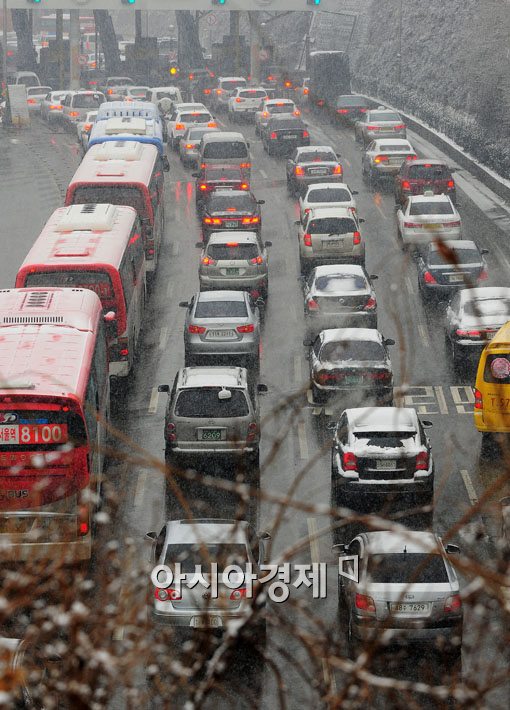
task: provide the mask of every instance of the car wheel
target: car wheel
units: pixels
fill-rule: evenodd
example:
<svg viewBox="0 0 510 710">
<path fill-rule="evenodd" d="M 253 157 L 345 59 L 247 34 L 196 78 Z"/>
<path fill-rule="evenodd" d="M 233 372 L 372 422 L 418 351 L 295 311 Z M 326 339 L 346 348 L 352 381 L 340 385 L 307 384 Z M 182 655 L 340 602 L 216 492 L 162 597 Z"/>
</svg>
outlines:
<svg viewBox="0 0 510 710">
<path fill-rule="evenodd" d="M 320 404 L 324 404 L 327 400 L 327 395 L 322 391 L 317 388 L 313 382 L 312 383 L 311 387 L 312 391 L 312 396 L 314 403 Z"/>
</svg>

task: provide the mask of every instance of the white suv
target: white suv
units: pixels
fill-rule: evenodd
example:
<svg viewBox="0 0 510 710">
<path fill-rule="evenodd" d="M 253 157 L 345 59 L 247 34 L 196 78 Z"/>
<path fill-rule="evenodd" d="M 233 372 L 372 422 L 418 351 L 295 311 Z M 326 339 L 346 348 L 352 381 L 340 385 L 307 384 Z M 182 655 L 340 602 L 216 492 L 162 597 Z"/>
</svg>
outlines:
<svg viewBox="0 0 510 710">
<path fill-rule="evenodd" d="M 267 93 L 265 89 L 260 87 L 256 88 L 250 88 L 238 87 L 228 100 L 228 113 L 232 120 L 236 121 L 243 117 L 253 118 L 255 114 L 259 109 L 262 103 L 267 97 Z"/>
</svg>

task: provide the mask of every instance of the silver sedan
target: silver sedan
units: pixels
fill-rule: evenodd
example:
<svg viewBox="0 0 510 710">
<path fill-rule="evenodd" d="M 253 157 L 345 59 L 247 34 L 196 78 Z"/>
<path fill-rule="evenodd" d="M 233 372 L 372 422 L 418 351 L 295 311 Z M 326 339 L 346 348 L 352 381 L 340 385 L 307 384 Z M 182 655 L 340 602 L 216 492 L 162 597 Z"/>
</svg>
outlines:
<svg viewBox="0 0 510 710">
<path fill-rule="evenodd" d="M 258 368 L 260 340 L 260 319 L 259 310 L 246 291 L 221 290 L 221 291 L 198 292 L 189 302 L 181 302 L 179 306 L 187 308 L 184 329 L 185 367 L 200 364 L 220 364 L 224 361 L 231 364 L 233 359 L 238 359 L 249 368 Z"/>
</svg>

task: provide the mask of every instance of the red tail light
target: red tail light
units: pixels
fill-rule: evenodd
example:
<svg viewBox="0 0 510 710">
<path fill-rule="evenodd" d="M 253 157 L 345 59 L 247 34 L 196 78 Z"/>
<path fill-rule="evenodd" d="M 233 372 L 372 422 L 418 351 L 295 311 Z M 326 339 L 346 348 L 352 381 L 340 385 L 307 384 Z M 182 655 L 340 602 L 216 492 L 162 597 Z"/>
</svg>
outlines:
<svg viewBox="0 0 510 710">
<path fill-rule="evenodd" d="M 69 111 L 69 116 L 72 117 L 77 117 L 79 116 L 79 112 L 75 111 L 71 111 L 70 113 Z"/>
<path fill-rule="evenodd" d="M 365 373 L 365 377 L 370 380 L 379 381 L 386 381 L 389 377 L 388 373 L 385 371 L 371 371 L 373 372 L 369 372 Z"/>
<path fill-rule="evenodd" d="M 448 181 L 447 186 L 448 189 L 454 189 L 455 185 L 454 180 L 452 179 Z"/>
<path fill-rule="evenodd" d="M 344 471 L 357 471 L 357 458 L 354 453 L 350 452 L 344 452 L 342 455 L 342 467 Z"/>
<path fill-rule="evenodd" d="M 169 441 L 174 441 L 176 440 L 176 436 L 175 431 L 176 431 L 176 427 L 174 423 L 168 423 L 166 427 L 166 439 Z"/>
<path fill-rule="evenodd" d="M 211 265 L 215 265 L 216 264 L 216 260 L 215 260 L 210 257 L 206 256 L 202 258 L 202 262 L 201 263 L 205 266 Z"/>
<path fill-rule="evenodd" d="M 240 333 L 250 333 L 254 332 L 254 324 L 249 324 L 245 325 L 237 326 L 236 330 Z"/>
<path fill-rule="evenodd" d="M 275 140 L 277 139 L 277 135 L 276 132 L 272 132 L 270 135 L 270 139 Z"/>
<path fill-rule="evenodd" d="M 393 130 L 397 131 L 402 130 L 404 130 L 406 128 L 405 124 L 398 124 L 393 127 Z"/>
<path fill-rule="evenodd" d="M 444 611 L 447 613 L 451 613 L 459 611 L 462 607 L 462 602 L 460 594 L 454 594 L 447 598 L 444 605 Z"/>
<path fill-rule="evenodd" d="M 402 189 L 405 190 L 410 190 L 411 188 L 410 182 L 406 180 L 403 180 L 401 184 Z"/>
<path fill-rule="evenodd" d="M 365 113 L 367 112 L 367 108 L 359 108 L 359 110 L 361 113 Z"/>
<path fill-rule="evenodd" d="M 473 329 L 469 330 L 461 329 L 456 329 L 456 334 L 461 337 L 465 337 L 466 336 L 471 337 L 478 338 L 482 336 L 482 331 Z"/>
<path fill-rule="evenodd" d="M 297 109 L 294 112 L 293 110 L 293 115 L 296 115 L 294 116 L 299 117 L 301 115 L 301 111 Z"/>
<path fill-rule="evenodd" d="M 308 131 L 306 130 L 304 130 L 302 134 L 302 137 L 305 138 L 309 138 L 310 136 Z"/>
<path fill-rule="evenodd" d="M 251 163 L 249 162 L 244 162 L 246 163 L 241 163 L 239 167 L 242 169 L 250 169 L 251 167 Z"/>
<path fill-rule="evenodd" d="M 251 259 L 250 258 L 250 263 L 254 265 L 259 265 L 263 263 L 263 259 L 260 255 Z"/>
<path fill-rule="evenodd" d="M 54 104 L 56 105 L 50 105 L 49 108 L 51 110 L 62 110 L 62 105 Z M 86 126 L 89 125 L 91 126 L 91 124 L 86 124 Z M 90 130 L 90 129 L 91 128 L 87 129 Z"/>
<path fill-rule="evenodd" d="M 304 240 L 304 245 L 308 247 L 311 247 L 312 245 L 312 239 L 311 234 L 307 233 L 305 233 L 303 238 Z"/>
<path fill-rule="evenodd" d="M 416 457 L 416 470 L 428 470 L 429 466 L 429 456 L 428 452 L 420 452 Z"/>
<path fill-rule="evenodd" d="M 357 609 L 374 613 L 376 612 L 376 608 L 373 599 L 369 596 L 357 593 L 356 592 L 355 601 L 355 605 Z"/>
<path fill-rule="evenodd" d="M 430 284 L 436 284 L 437 282 L 434 276 L 428 271 L 427 270 L 424 274 L 424 279 L 425 283 Z"/>
<path fill-rule="evenodd" d="M 230 600 L 233 601 L 238 601 L 246 597 L 246 588 L 244 587 L 240 587 L 242 588 L 235 589 L 231 592 L 230 596 Z"/>
<path fill-rule="evenodd" d="M 175 128 L 175 130 L 179 131 L 184 130 L 185 130 L 185 125 L 181 123 L 176 123 Z"/>
<path fill-rule="evenodd" d="M 305 173 L 305 172 L 304 168 L 300 166 L 296 166 L 295 169 L 295 175 L 303 176 Z"/>
<path fill-rule="evenodd" d="M 378 130 L 380 129 L 376 126 L 367 126 L 366 129 L 368 131 L 373 131 Z"/>
<path fill-rule="evenodd" d="M 487 280 L 488 278 L 488 273 L 486 269 L 483 269 L 480 273 L 478 277 L 479 280 Z"/>
<path fill-rule="evenodd" d="M 307 302 L 308 309 L 311 311 L 315 311 L 315 312 L 319 310 L 319 305 L 313 298 L 309 298 Z"/>
<path fill-rule="evenodd" d="M 249 189 L 249 185 L 247 183 L 243 183 L 240 185 L 240 189 L 243 190 L 247 190 Z"/>
<path fill-rule="evenodd" d="M 185 145 L 185 148 L 188 149 L 188 150 L 193 148 L 194 146 L 193 144 L 189 144 L 189 143 Z"/>
<path fill-rule="evenodd" d="M 113 89 L 109 88 L 111 89 L 107 89 L 107 94 L 109 95 L 113 95 L 114 92 Z"/>
<path fill-rule="evenodd" d="M 417 156 L 415 154 L 411 154 L 406 156 L 406 161 L 412 161 L 417 159 Z"/>
<path fill-rule="evenodd" d="M 342 168 L 340 165 L 336 165 L 333 170 L 333 174 L 340 175 L 342 174 Z"/>
<path fill-rule="evenodd" d="M 80 505 L 78 512 L 78 535 L 82 537 L 88 534 L 90 526 L 89 523 L 89 509 L 87 505 Z"/>
<path fill-rule="evenodd" d="M 364 307 L 364 310 L 373 310 L 377 307 L 377 303 L 375 298 L 371 296 L 368 300 Z"/>
<path fill-rule="evenodd" d="M 220 218 L 216 218 L 204 217 L 203 221 L 205 225 L 206 224 L 212 224 L 221 225 L 222 221 Z"/>
<path fill-rule="evenodd" d="M 460 220 L 456 220 L 458 221 L 448 222 L 443 224 L 444 227 L 459 227 L 461 226 L 461 222 Z"/>
<path fill-rule="evenodd" d="M 305 87 L 303 90 L 303 95 L 308 95 L 309 93 L 309 89 Z"/>
<path fill-rule="evenodd" d="M 189 325 L 188 328 L 188 332 L 191 334 L 202 334 L 206 332 L 206 328 L 202 326 L 193 325 Z"/>
<path fill-rule="evenodd" d="M 83 130 L 88 133 L 92 128 L 92 123 L 88 123 L 84 124 Z"/>
<path fill-rule="evenodd" d="M 203 92 L 205 95 L 209 95 L 211 93 L 211 89 L 204 89 Z"/>
<path fill-rule="evenodd" d="M 248 427 L 246 439 L 247 442 L 253 441 L 255 439 L 258 432 L 258 426 L 256 422 L 251 422 Z"/>
<path fill-rule="evenodd" d="M 202 191 L 206 191 L 208 189 L 208 185 L 204 183 L 203 183 L 199 185 L 199 189 Z"/>
<path fill-rule="evenodd" d="M 355 231 L 354 233 L 353 231 L 353 244 L 356 245 L 360 244 L 361 242 L 361 235 L 359 231 Z"/>
<path fill-rule="evenodd" d="M 254 217 L 246 217 L 242 219 L 242 224 L 258 224 L 260 220 L 261 219 L 257 216 L 252 216 Z"/>
<path fill-rule="evenodd" d="M 208 124 L 207 122 L 207 127 L 212 128 L 217 128 L 217 123 L 215 122 L 209 122 Z"/>
<path fill-rule="evenodd" d="M 389 156 L 385 155 L 379 155 L 374 157 L 374 163 L 381 164 L 379 163 L 385 162 L 389 162 Z"/>
<path fill-rule="evenodd" d="M 216 91 L 217 95 L 221 95 L 222 91 L 222 89 L 216 89 Z"/>
<path fill-rule="evenodd" d="M 118 339 L 118 353 L 119 359 L 123 360 L 127 360 L 129 355 L 128 338 L 122 337 Z"/>
<path fill-rule="evenodd" d="M 237 102 L 235 103 L 240 103 L 244 100 L 239 97 L 236 97 L 235 101 Z"/>
<path fill-rule="evenodd" d="M 423 228 L 423 225 L 419 223 L 408 222 L 404 222 L 404 227 L 409 228 Z"/>
<path fill-rule="evenodd" d="M 173 588 L 163 589 L 155 588 L 155 598 L 161 601 L 178 601 L 182 599 L 182 595 L 178 590 Z"/>
<path fill-rule="evenodd" d="M 337 113 L 340 114 L 345 114 L 349 113 L 349 110 L 344 108 L 340 109 L 337 109 Z"/>
<path fill-rule="evenodd" d="M 476 388 L 474 394 L 475 400 L 474 405 L 474 409 L 481 410 L 483 409 L 483 398 L 481 392 L 477 389 Z"/>
<path fill-rule="evenodd" d="M 334 384 L 339 382 L 344 379 L 346 373 L 338 371 L 319 371 L 316 376 L 317 383 L 321 385 Z"/>
</svg>

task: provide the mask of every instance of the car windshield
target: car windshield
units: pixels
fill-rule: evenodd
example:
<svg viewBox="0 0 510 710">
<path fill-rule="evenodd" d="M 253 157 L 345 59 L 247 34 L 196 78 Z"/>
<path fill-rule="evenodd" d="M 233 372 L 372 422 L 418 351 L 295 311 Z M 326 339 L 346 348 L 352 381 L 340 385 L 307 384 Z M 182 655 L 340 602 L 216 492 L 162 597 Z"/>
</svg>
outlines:
<svg viewBox="0 0 510 710">
<path fill-rule="evenodd" d="M 199 387 L 182 390 L 179 394 L 175 406 L 175 415 L 179 417 L 218 419 L 236 417 L 246 417 L 249 413 L 249 407 L 244 391 L 239 389 L 226 389 L 232 396 L 227 399 L 220 399 L 218 395 L 222 388 L 218 387 Z"/>
<path fill-rule="evenodd" d="M 380 112 L 376 111 L 370 113 L 370 121 L 377 122 L 400 122 L 402 120 L 398 114 L 390 112 Z"/>
<path fill-rule="evenodd" d="M 247 549 L 245 545 L 238 543 L 212 543 L 208 541 L 201 544 L 170 544 L 166 546 L 164 563 L 173 568 L 178 562 L 182 573 L 194 573 L 196 567 L 207 574 L 210 562 L 218 564 L 218 572 L 222 572 L 227 565 L 238 565 L 243 567 L 248 561 Z M 199 537 L 200 531 L 199 526 L 197 532 Z"/>
<path fill-rule="evenodd" d="M 204 148 L 203 155 L 204 159 L 240 159 L 247 158 L 248 154 L 247 147 L 244 142 L 233 140 L 235 141 L 224 140 L 226 141 L 209 142 Z"/>
<path fill-rule="evenodd" d="M 130 88 L 129 90 L 129 94 L 133 96 L 140 97 L 145 97 L 147 94 L 149 90 L 146 88 L 136 87 L 138 88 Z"/>
<path fill-rule="evenodd" d="M 311 190 L 307 193 L 306 201 L 312 203 L 326 203 L 349 202 L 353 199 L 349 191 L 345 188 L 321 188 Z"/>
<path fill-rule="evenodd" d="M 23 85 L 28 88 L 29 87 L 34 87 L 39 86 L 39 82 L 37 78 L 38 77 L 24 76 L 20 78 L 19 83 Z"/>
<path fill-rule="evenodd" d="M 315 279 L 315 289 L 332 294 L 339 292 L 344 292 L 365 290 L 367 286 L 365 278 L 361 275 L 341 274 L 336 274 L 334 275 L 320 276 Z"/>
<path fill-rule="evenodd" d="M 483 299 L 476 299 L 466 302 L 464 309 L 465 315 L 479 317 L 486 317 L 490 316 L 501 317 L 510 317 L 510 299 L 504 298 L 487 298 Z"/>
<path fill-rule="evenodd" d="M 450 178 L 450 174 L 446 166 L 440 165 L 412 165 L 409 167 L 408 174 L 409 178 L 413 179 L 434 180 L 446 180 Z"/>
<path fill-rule="evenodd" d="M 332 235 L 347 234 L 357 231 L 356 223 L 352 219 L 348 218 L 328 217 L 329 218 L 312 219 L 307 228 L 307 232 L 314 234 Z"/>
<path fill-rule="evenodd" d="M 449 582 L 448 576 L 443 558 L 439 554 L 415 553 L 375 554 L 368 557 L 367 575 L 371 583 L 393 584 L 429 584 L 433 583 L 440 584 Z"/>
<path fill-rule="evenodd" d="M 331 151 L 321 151 L 308 150 L 301 152 L 298 156 L 297 162 L 301 163 L 312 162 L 319 162 L 323 161 L 332 162 L 336 162 L 337 160 L 336 155 Z"/>
<path fill-rule="evenodd" d="M 256 244 L 239 244 L 235 242 L 230 242 L 225 244 L 210 244 L 207 249 L 207 255 L 216 261 L 248 261 L 259 256 L 259 250 Z"/>
<path fill-rule="evenodd" d="M 320 360 L 333 362 L 338 361 L 380 361 L 385 360 L 386 356 L 383 346 L 379 343 L 373 341 L 355 340 L 340 341 L 325 343 L 320 352 Z"/>
<path fill-rule="evenodd" d="M 454 215 L 454 210 L 452 205 L 450 202 L 442 201 L 433 201 L 429 202 L 421 201 L 422 202 L 411 203 L 409 211 L 409 215 Z"/>
<path fill-rule="evenodd" d="M 85 94 L 75 96 L 73 100 L 73 108 L 98 108 L 104 101 L 103 97 L 96 95 Z"/>
<path fill-rule="evenodd" d="M 195 308 L 194 316 L 201 319 L 214 318 L 246 318 L 248 314 L 245 301 L 205 301 L 199 300 Z"/>
<path fill-rule="evenodd" d="M 456 248 L 452 248 L 452 258 L 448 258 L 448 254 L 444 254 L 438 250 L 429 251 L 428 263 L 432 266 L 443 265 L 448 264 L 453 265 L 453 259 L 455 259 L 459 265 L 464 264 L 481 264 L 481 256 L 478 250 L 468 248 L 464 249 Z"/>
<path fill-rule="evenodd" d="M 248 194 L 225 196 L 224 195 L 218 196 L 213 194 L 208 201 L 206 209 L 211 212 L 232 212 L 236 211 L 245 212 L 251 212 L 255 210 L 256 204 L 255 199 Z"/>
<path fill-rule="evenodd" d="M 166 90 L 164 91 L 160 91 L 156 92 L 156 99 L 159 100 L 164 98 L 168 98 L 172 100 L 177 99 L 178 95 L 176 91 L 170 91 Z"/>
<path fill-rule="evenodd" d="M 211 121 L 211 117 L 209 113 L 201 112 L 193 112 L 191 113 L 181 114 L 179 120 L 180 121 L 186 123 L 206 123 Z"/>
</svg>

